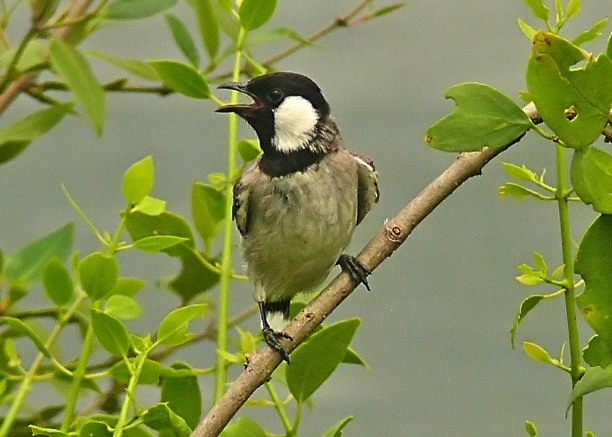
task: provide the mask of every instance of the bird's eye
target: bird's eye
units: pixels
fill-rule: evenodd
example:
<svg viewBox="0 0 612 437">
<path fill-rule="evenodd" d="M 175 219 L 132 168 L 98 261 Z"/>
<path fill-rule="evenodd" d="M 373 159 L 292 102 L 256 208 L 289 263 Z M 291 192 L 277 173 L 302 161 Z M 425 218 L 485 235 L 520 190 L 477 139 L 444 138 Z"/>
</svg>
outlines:
<svg viewBox="0 0 612 437">
<path fill-rule="evenodd" d="M 275 104 L 281 101 L 283 97 L 283 92 L 278 88 L 273 88 L 268 92 L 267 97 L 267 98 L 271 103 Z"/>
</svg>

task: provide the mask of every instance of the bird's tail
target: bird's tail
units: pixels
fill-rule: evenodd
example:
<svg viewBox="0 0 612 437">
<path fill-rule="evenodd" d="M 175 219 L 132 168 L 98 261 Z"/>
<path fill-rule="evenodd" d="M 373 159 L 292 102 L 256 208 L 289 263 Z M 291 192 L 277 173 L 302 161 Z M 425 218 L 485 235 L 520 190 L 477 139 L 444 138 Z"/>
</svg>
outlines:
<svg viewBox="0 0 612 437">
<path fill-rule="evenodd" d="M 267 302 L 264 303 L 264 309 L 268 323 L 270 324 L 270 326 L 274 331 L 279 332 L 283 330 L 289 322 L 290 308 L 290 300 L 285 301 Z"/>
</svg>

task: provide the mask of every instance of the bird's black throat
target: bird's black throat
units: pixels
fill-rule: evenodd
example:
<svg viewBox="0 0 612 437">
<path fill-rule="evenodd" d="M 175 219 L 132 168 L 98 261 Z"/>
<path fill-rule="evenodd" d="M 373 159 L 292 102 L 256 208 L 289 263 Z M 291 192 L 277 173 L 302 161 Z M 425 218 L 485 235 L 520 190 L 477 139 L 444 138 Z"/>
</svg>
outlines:
<svg viewBox="0 0 612 437">
<path fill-rule="evenodd" d="M 325 153 L 321 151 L 315 151 L 308 149 L 301 149 L 287 153 L 272 151 L 264 152 L 259 161 L 259 167 L 263 173 L 271 177 L 278 177 L 305 170 L 311 166 L 321 161 Z"/>
</svg>

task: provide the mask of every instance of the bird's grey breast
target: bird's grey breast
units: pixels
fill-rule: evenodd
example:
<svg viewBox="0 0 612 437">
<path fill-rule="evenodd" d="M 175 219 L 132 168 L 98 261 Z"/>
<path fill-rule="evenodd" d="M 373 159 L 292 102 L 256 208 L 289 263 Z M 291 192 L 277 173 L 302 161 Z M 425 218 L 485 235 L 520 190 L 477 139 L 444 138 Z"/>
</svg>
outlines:
<svg viewBox="0 0 612 437">
<path fill-rule="evenodd" d="M 268 300 L 276 300 L 301 291 L 310 291 L 322 282 L 342 252 L 350 242 L 357 220 L 358 184 L 357 163 L 346 150 L 342 149 L 329 154 L 318 163 L 305 169 L 285 176 L 273 178 L 259 172 L 250 185 L 248 231 L 243 242 L 244 257 L 248 267 L 249 275 L 254 283 L 256 294 L 258 287 L 264 287 Z"/>
</svg>

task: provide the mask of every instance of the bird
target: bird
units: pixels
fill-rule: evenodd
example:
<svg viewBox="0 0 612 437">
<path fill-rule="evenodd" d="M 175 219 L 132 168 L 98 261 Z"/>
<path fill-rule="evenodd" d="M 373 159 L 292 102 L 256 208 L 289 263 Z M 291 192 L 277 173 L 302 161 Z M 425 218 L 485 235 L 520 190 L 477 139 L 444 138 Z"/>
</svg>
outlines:
<svg viewBox="0 0 612 437">
<path fill-rule="evenodd" d="M 258 137 L 262 153 L 235 183 L 233 194 L 233 218 L 242 237 L 242 252 L 254 298 L 258 304 L 264 341 L 280 354 L 283 360 L 290 364 L 289 356 L 281 342 L 282 338 L 292 339 L 288 334 L 272 329 L 270 320 L 279 315 L 288 322 L 291 299 L 297 294 L 315 292 L 336 264 L 358 284 L 362 283 L 369 291 L 367 276 L 372 273 L 362 262 L 344 251 L 351 241 L 355 228 L 379 199 L 378 178 L 373 162 L 368 156 L 346 149 L 339 130 L 319 86 L 307 76 L 292 72 L 274 72 L 253 78 L 244 83 L 235 82 L 223 84 L 217 88 L 237 91 L 250 97 L 254 101 L 249 104 L 232 104 L 219 107 L 216 112 L 237 114 L 253 128 Z"/>
</svg>

